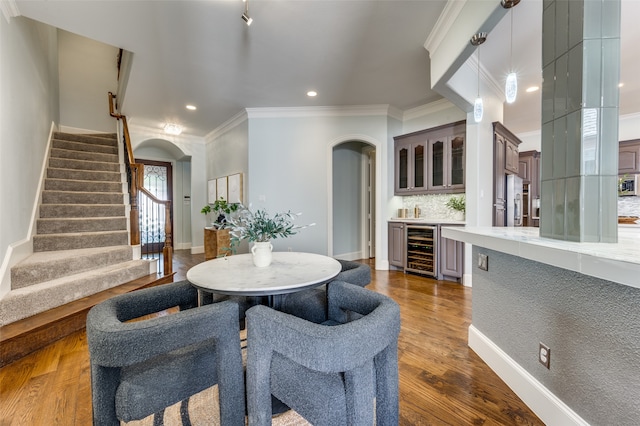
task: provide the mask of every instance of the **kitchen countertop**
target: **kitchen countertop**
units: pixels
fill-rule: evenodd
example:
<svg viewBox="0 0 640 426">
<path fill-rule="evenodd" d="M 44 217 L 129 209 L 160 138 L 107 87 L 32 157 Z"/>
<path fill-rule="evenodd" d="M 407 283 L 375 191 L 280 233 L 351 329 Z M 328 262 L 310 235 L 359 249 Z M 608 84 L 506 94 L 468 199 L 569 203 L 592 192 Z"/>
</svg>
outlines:
<svg viewBox="0 0 640 426">
<path fill-rule="evenodd" d="M 440 219 L 418 218 L 392 218 L 387 221 L 392 222 L 400 223 L 419 224 L 425 224 L 448 225 L 466 225 L 465 221 L 462 221 L 450 219 Z"/>
<path fill-rule="evenodd" d="M 539 228 L 525 227 L 442 227 L 442 235 L 447 238 L 464 242 L 558 267 L 640 289 L 640 227 L 636 225 L 619 225 L 618 243 L 579 243 L 539 237 Z"/>
</svg>

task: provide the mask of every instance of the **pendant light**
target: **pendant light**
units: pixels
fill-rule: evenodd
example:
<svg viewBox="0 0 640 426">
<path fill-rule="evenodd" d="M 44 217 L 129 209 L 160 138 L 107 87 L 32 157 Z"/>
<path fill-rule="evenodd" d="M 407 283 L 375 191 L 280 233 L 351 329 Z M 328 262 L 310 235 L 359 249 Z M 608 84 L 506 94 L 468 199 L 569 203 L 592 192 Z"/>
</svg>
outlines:
<svg viewBox="0 0 640 426">
<path fill-rule="evenodd" d="M 512 103 L 516 100 L 517 92 L 517 76 L 513 69 L 512 60 L 513 54 L 513 9 L 511 9 L 510 14 L 511 21 L 510 40 L 510 71 L 506 78 L 505 89 L 505 95 L 507 103 Z"/>
<path fill-rule="evenodd" d="M 513 7 L 517 5 L 521 0 L 502 0 L 501 3 L 502 7 L 506 9 L 511 9 L 510 12 L 510 70 L 507 76 L 505 84 L 505 97 L 507 103 L 512 103 L 516 100 L 517 92 L 517 74 L 513 70 L 512 60 L 513 56 Z"/>
<path fill-rule="evenodd" d="M 482 121 L 483 113 L 483 101 L 480 95 L 480 50 L 479 45 L 486 41 L 487 33 L 485 32 L 481 32 L 472 36 L 470 41 L 473 46 L 478 46 L 477 53 L 477 72 L 478 80 L 477 87 L 478 93 L 474 103 L 474 120 L 477 124 Z"/>
</svg>

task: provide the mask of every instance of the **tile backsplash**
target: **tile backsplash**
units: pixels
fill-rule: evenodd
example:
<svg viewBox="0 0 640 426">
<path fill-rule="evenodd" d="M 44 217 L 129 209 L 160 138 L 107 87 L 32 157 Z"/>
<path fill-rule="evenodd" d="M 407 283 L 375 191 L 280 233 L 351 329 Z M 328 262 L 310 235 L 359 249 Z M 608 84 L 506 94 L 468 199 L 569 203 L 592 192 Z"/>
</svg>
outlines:
<svg viewBox="0 0 640 426">
<path fill-rule="evenodd" d="M 636 216 L 640 217 L 640 196 L 625 196 L 623 197 L 618 197 L 618 216 Z"/>
<path fill-rule="evenodd" d="M 404 196 L 402 207 L 408 210 L 409 217 L 413 217 L 413 213 L 416 206 L 421 209 L 421 217 L 429 219 L 449 219 L 454 220 L 458 218 L 458 213 L 445 205 L 451 197 L 464 194 L 435 194 L 437 195 Z M 640 196 L 627 196 L 625 197 L 618 197 L 618 216 L 636 216 L 640 217 Z"/>
<path fill-rule="evenodd" d="M 408 216 L 412 218 L 414 215 L 414 208 L 417 206 L 421 211 L 420 218 L 435 219 L 460 220 L 460 213 L 446 206 L 446 204 L 450 198 L 455 197 L 464 196 L 464 194 L 431 194 L 429 195 L 423 195 L 407 196 L 403 197 L 403 208 L 408 209 Z"/>
</svg>

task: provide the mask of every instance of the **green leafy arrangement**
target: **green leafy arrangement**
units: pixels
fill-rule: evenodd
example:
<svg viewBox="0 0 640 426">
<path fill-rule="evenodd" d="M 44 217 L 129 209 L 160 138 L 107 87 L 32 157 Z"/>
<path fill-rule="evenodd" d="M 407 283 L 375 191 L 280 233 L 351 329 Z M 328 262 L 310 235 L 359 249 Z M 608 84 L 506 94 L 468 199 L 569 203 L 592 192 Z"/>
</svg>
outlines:
<svg viewBox="0 0 640 426">
<path fill-rule="evenodd" d="M 454 196 L 447 201 L 446 206 L 454 210 L 458 211 L 465 212 L 466 208 L 466 205 L 464 196 L 456 197 Z"/>
<path fill-rule="evenodd" d="M 216 219 L 214 223 L 218 228 L 222 227 L 228 216 L 234 212 L 237 211 L 240 205 L 239 203 L 229 203 L 221 196 L 219 200 L 218 198 L 212 205 L 208 204 L 202 208 L 201 213 L 205 214 L 205 217 L 209 213 L 214 212 Z"/>
<path fill-rule="evenodd" d="M 254 212 L 243 206 L 239 206 L 237 214 L 228 216 L 224 227 L 230 229 L 231 241 L 234 246 L 245 239 L 251 242 L 267 242 L 273 239 L 280 238 L 286 238 L 296 234 L 300 230 L 316 224 L 305 225 L 305 226 L 294 225 L 295 218 L 301 214 L 294 214 L 289 211 L 270 216 L 267 211 L 258 209 Z"/>
</svg>

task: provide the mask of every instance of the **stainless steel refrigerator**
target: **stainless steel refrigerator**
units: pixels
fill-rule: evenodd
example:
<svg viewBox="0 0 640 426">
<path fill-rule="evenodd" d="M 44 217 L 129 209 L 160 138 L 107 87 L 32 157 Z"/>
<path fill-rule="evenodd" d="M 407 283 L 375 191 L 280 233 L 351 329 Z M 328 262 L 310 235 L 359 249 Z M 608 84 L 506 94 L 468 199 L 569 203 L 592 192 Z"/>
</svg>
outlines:
<svg viewBox="0 0 640 426">
<path fill-rule="evenodd" d="M 506 191 L 507 195 L 506 202 L 506 226 L 523 226 L 523 182 L 521 177 L 511 174 L 507 176 L 507 187 Z"/>
</svg>

